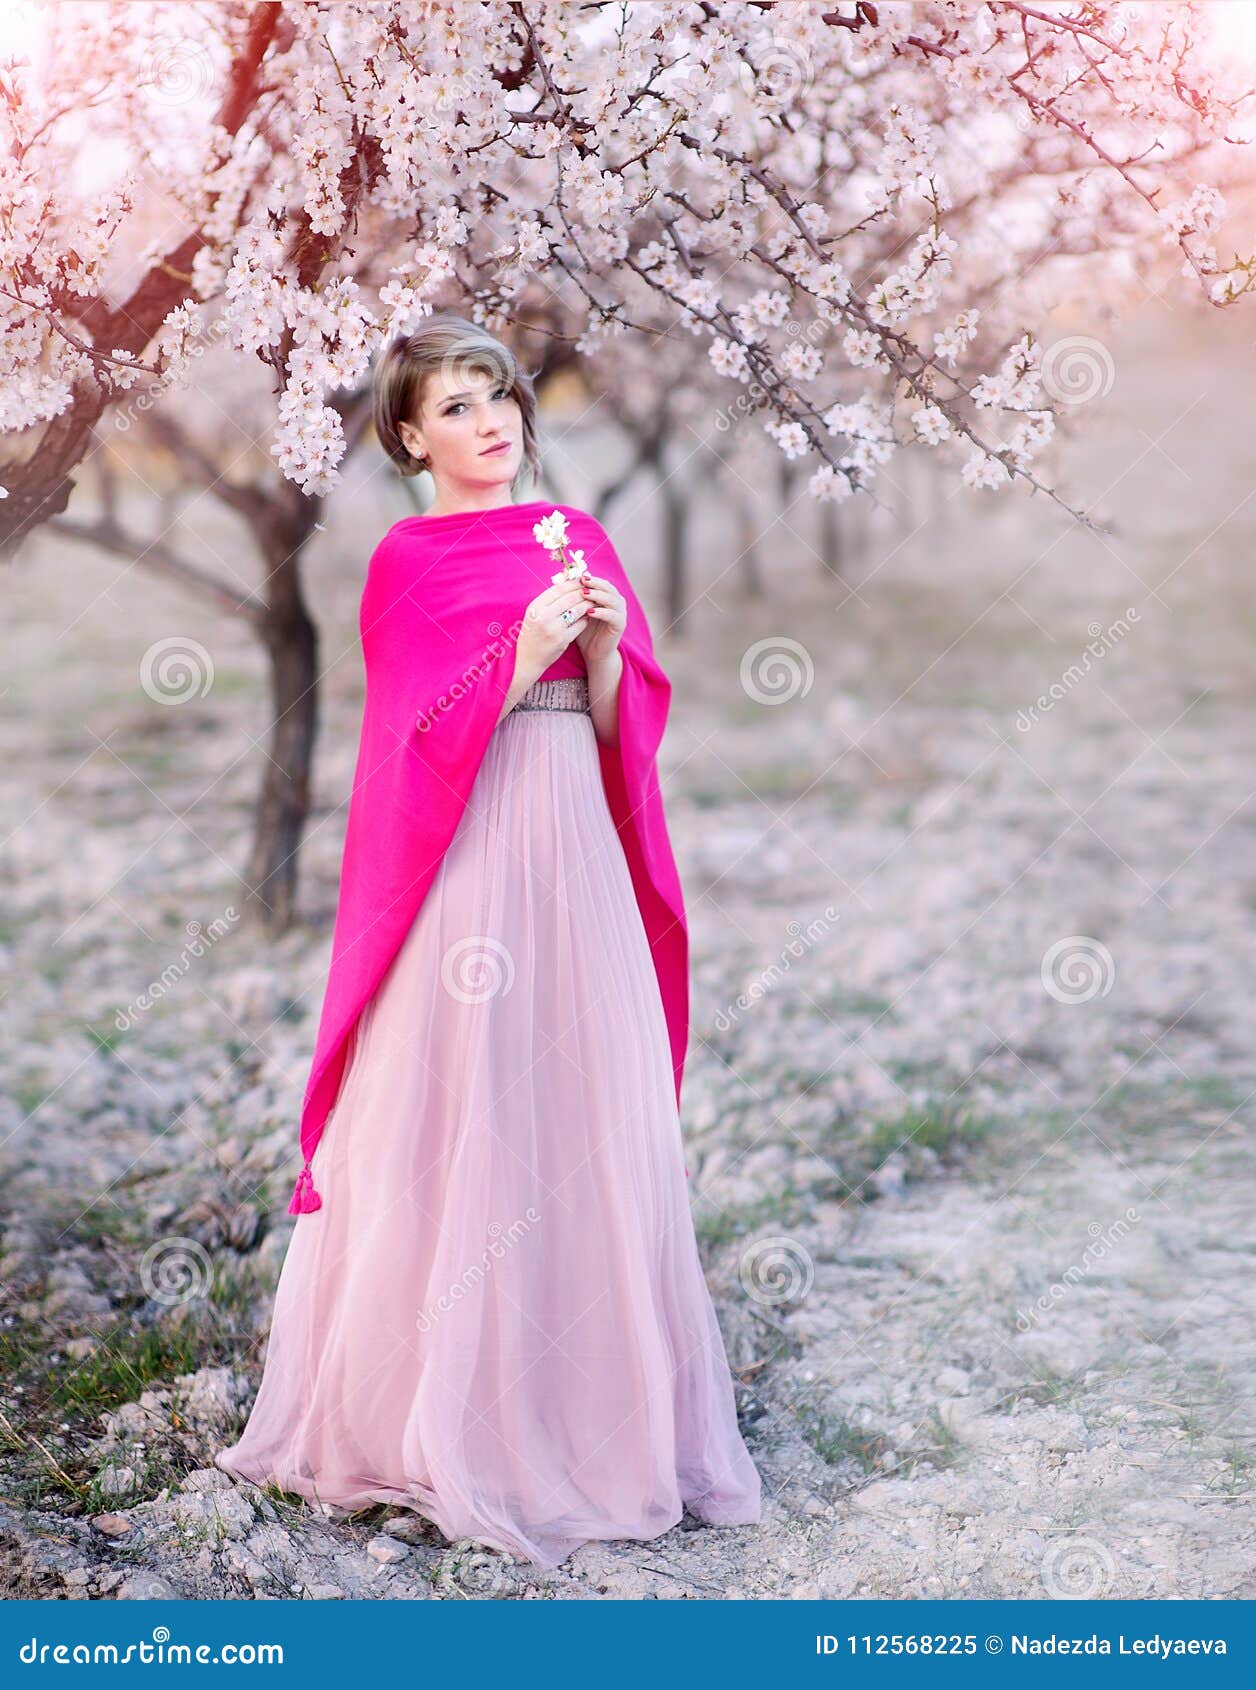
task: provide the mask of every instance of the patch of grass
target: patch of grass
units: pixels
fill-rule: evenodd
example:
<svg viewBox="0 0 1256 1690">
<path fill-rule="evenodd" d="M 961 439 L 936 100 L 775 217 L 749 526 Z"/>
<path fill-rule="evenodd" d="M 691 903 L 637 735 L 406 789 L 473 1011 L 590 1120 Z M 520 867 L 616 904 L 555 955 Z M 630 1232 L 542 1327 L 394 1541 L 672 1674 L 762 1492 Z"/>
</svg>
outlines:
<svg viewBox="0 0 1256 1690">
<path fill-rule="evenodd" d="M 910 1156 L 911 1150 L 932 1150 L 945 1162 L 955 1161 L 964 1152 L 987 1141 L 997 1125 L 991 1118 L 977 1115 L 952 1099 L 918 1109 L 908 1109 L 895 1116 L 877 1123 L 865 1140 L 865 1149 L 878 1167 L 896 1150 Z"/>
<path fill-rule="evenodd" d="M 785 1091 L 808 1092 L 831 1077 L 832 1069 L 811 1064 L 805 1065 L 795 1065 L 787 1059 L 777 1064 L 756 1068 L 751 1067 L 744 1070 L 745 1077 L 749 1080 L 761 1079 L 764 1086 L 773 1086 L 778 1094 Z"/>
<path fill-rule="evenodd" d="M 1222 1457 L 1223 1467 L 1222 1473 L 1223 1487 L 1226 1494 L 1235 1495 L 1247 1492 L 1256 1484 L 1256 1454 L 1240 1446 L 1236 1446 L 1224 1452 Z"/>
<path fill-rule="evenodd" d="M 916 1447 L 900 1465 L 909 1476 L 920 1461 L 927 1460 L 940 1469 L 950 1468 L 958 1464 L 963 1454 L 963 1445 L 957 1435 L 943 1420 L 938 1410 L 934 1407 L 925 1419 L 922 1428 L 930 1440 L 924 1448 Z"/>
<path fill-rule="evenodd" d="M 190 1556 L 212 1541 L 213 1547 L 220 1548 L 227 1535 L 220 1514 L 213 1525 L 206 1519 L 193 1520 L 181 1516 L 174 1519 L 169 1529 L 175 1546 L 181 1557 Z"/>
<path fill-rule="evenodd" d="M 737 1239 L 752 1233 L 767 1225 L 786 1227 L 806 1214 L 801 1195 L 787 1185 L 780 1192 L 768 1194 L 753 1204 L 717 1207 L 701 1201 L 695 1208 L 694 1225 L 699 1245 L 710 1251 L 717 1251 Z"/>
<path fill-rule="evenodd" d="M 271 1479 L 255 1487 L 276 1509 L 287 1524 L 296 1525 L 313 1510 L 319 1510 L 319 1502 L 298 1492 L 287 1490 Z M 373 1503 L 354 1513 L 336 1513 L 337 1521 L 360 1523 L 363 1515 L 376 1522 L 382 1521 L 388 1514 L 390 1505 L 383 1503 Z M 314 1487 L 317 1496 L 317 1482 Z"/>
<path fill-rule="evenodd" d="M 125 1510 L 146 1499 L 161 1486 L 149 1486 L 149 1468 L 129 1462 L 125 1452 L 120 1452 L 117 1456 L 110 1459 L 80 1487 L 76 1487 L 75 1493 L 80 1499 L 87 1514 L 118 1510 Z M 134 1483 L 121 1489 L 105 1483 L 108 1469 L 118 1470 L 129 1467 L 134 1475 Z"/>
<path fill-rule="evenodd" d="M 885 1071 L 895 1083 L 905 1090 L 912 1088 L 948 1095 L 954 1090 L 954 1075 L 943 1063 L 935 1059 L 923 1060 L 904 1058 L 888 1058 L 882 1065 Z"/>
<path fill-rule="evenodd" d="M 1142 1083 L 1136 1078 L 1126 1078 L 1104 1095 L 1102 1121 L 1105 1128 L 1118 1128 L 1129 1133 L 1149 1134 L 1166 1129 L 1179 1131 L 1201 1116 L 1234 1116 L 1236 1120 L 1251 1120 L 1256 1113 L 1249 1101 L 1250 1090 L 1228 1076 L 1210 1075 L 1195 1079 L 1182 1078 L 1171 1083 Z"/>
<path fill-rule="evenodd" d="M 184 1062 L 188 1061 L 188 1050 L 185 1042 L 168 1037 L 158 1037 L 150 1040 L 145 1047 L 146 1055 L 154 1058 Z"/>
<path fill-rule="evenodd" d="M 84 1024 L 82 1031 L 99 1052 L 108 1056 L 127 1035 L 126 1030 L 118 1027 L 113 1017 L 94 1024 Z"/>
<path fill-rule="evenodd" d="M 1207 1423 L 1193 1411 L 1187 1410 L 1179 1415 L 1177 1425 L 1184 1437 L 1187 1449 L 1193 1453 L 1207 1436 L 1209 1429 Z"/>
<path fill-rule="evenodd" d="M 853 1464 L 865 1475 L 881 1469 L 881 1459 L 891 1446 L 884 1434 L 856 1423 L 840 1412 L 831 1412 L 813 1404 L 794 1405 L 793 1412 L 804 1438 L 826 1464 L 833 1466 Z"/>
<path fill-rule="evenodd" d="M 1077 1408 L 1088 1393 L 1083 1381 L 1089 1369 L 1081 1369 L 1063 1372 L 1049 1366 L 1043 1365 L 1034 1369 L 1033 1377 L 1011 1393 L 1005 1402 L 1009 1407 L 1016 1401 L 1025 1400 L 1042 1407 L 1068 1406 Z"/>
<path fill-rule="evenodd" d="M 747 787 L 759 798 L 797 800 L 814 786 L 817 776 L 811 767 L 800 764 L 775 763 L 766 765 L 743 767 L 739 772 Z"/>
<path fill-rule="evenodd" d="M 241 1349 L 240 1328 L 250 1292 L 239 1275 L 215 1261 L 207 1294 L 152 1321 L 147 1314 L 120 1313 L 101 1330 L 93 1331 L 95 1346 L 80 1358 L 65 1352 L 65 1345 L 82 1327 L 64 1328 L 57 1315 L 42 1312 L 46 1265 L 37 1277 L 0 1286 L 4 1299 L 4 1319 L 0 1326 L 0 1371 L 12 1400 L 0 1429 L 0 1454 L 9 1491 L 35 1506 L 46 1496 L 54 1504 L 96 1502 L 107 1507 L 113 1499 L 100 1487 L 97 1456 L 83 1441 L 97 1434 L 102 1413 L 137 1399 L 147 1389 L 203 1367 L 235 1362 Z M 62 1233 L 116 1251 L 128 1227 L 136 1234 L 128 1242 L 142 1248 L 147 1238 L 130 1213 L 109 1209 L 62 1216 Z M 148 1456 L 139 1491 L 146 1496 L 182 1476 L 182 1467 Z M 171 1405 L 171 1429 L 180 1430 L 178 1398 Z"/>
<path fill-rule="evenodd" d="M 82 1244 L 94 1249 L 105 1247 L 146 1247 L 149 1237 L 138 1216 L 127 1216 L 106 1198 L 96 1202 L 68 1220 L 54 1239 L 56 1245 Z"/>
<path fill-rule="evenodd" d="M 32 1082 L 19 1082 L 14 1088 L 13 1094 L 15 1102 L 24 1120 L 35 1115 L 49 1097 L 49 1088 L 37 1085 Z"/>
<path fill-rule="evenodd" d="M 877 1188 L 871 1179 L 892 1157 L 902 1164 L 905 1180 L 921 1179 L 937 1172 L 939 1163 L 949 1167 L 961 1164 L 967 1153 L 979 1146 L 995 1143 L 1001 1123 L 996 1117 L 980 1114 L 956 1098 L 944 1098 L 862 1126 L 840 1110 L 823 1129 L 815 1133 L 814 1154 L 827 1160 L 835 1169 L 829 1178 L 818 1183 L 811 1193 L 813 1200 L 867 1202 L 875 1198 Z"/>
<path fill-rule="evenodd" d="M 190 1372 L 207 1364 L 204 1325 L 194 1315 L 179 1320 L 139 1326 L 121 1322 L 102 1336 L 96 1348 L 68 1371 L 53 1370 L 47 1382 L 49 1400 L 68 1414 L 93 1414 L 136 1399 L 145 1389 L 176 1374 Z"/>
<path fill-rule="evenodd" d="M 817 1007 L 827 1016 L 837 1019 L 841 1018 L 865 1020 L 884 1017 L 891 1021 L 898 1019 L 889 1000 L 875 993 L 847 990 L 839 986 L 828 991 L 822 990 L 808 992 L 812 1002 L 802 1006 L 808 1012 Z"/>
<path fill-rule="evenodd" d="M 251 1270 L 240 1272 L 224 1262 L 215 1262 L 213 1277 L 209 1295 L 216 1312 L 228 1320 L 244 1323 L 248 1318 L 259 1289 L 257 1273 Z M 268 1271 L 266 1275 L 266 1291 L 273 1299 L 274 1275 Z"/>
</svg>

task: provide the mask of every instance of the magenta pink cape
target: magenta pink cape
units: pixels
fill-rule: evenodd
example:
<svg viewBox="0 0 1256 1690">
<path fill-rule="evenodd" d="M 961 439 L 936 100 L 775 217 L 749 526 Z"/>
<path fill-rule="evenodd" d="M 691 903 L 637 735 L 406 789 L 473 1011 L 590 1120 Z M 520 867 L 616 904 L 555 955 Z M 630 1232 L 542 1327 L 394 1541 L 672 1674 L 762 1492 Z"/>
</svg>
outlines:
<svg viewBox="0 0 1256 1690">
<path fill-rule="evenodd" d="M 534 524 L 555 508 L 567 518 L 569 551 L 582 548 L 589 571 L 614 583 L 628 605 L 618 706 L 618 747 L 598 746 L 603 782 L 651 948 L 667 1020 L 678 1104 L 688 1036 L 688 931 L 681 888 L 665 821 L 655 762 L 670 702 L 671 684 L 655 660 L 648 623 L 611 541 L 597 520 L 577 509 L 538 501 L 478 512 L 402 519 L 387 532 L 370 558 L 360 619 L 366 678 L 364 714 L 348 817 L 329 973 L 299 1131 L 304 1160 L 288 1210 L 301 1214 L 321 1207 L 309 1165 L 343 1078 L 351 1032 L 406 936 L 457 828 L 510 684 L 523 612 L 560 567 L 533 535 Z M 574 640 L 544 676 L 587 673 Z"/>
</svg>

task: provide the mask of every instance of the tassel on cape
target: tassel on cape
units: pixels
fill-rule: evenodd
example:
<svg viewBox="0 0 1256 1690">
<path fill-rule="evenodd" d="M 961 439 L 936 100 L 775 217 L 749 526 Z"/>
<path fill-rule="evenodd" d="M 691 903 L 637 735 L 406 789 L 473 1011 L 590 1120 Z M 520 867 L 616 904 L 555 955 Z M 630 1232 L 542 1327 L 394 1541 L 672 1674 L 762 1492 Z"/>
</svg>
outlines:
<svg viewBox="0 0 1256 1690">
<path fill-rule="evenodd" d="M 322 1198 L 314 1186 L 311 1168 L 308 1161 L 298 1176 L 288 1208 L 288 1213 L 295 1215 L 314 1211 L 322 1207 Z"/>
</svg>

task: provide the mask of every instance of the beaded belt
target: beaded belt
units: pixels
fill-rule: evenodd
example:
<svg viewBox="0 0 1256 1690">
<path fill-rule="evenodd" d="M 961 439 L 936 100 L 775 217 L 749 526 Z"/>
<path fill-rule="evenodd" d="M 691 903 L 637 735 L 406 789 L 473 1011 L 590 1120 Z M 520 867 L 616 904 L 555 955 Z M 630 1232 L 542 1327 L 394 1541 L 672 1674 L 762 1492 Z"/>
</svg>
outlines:
<svg viewBox="0 0 1256 1690">
<path fill-rule="evenodd" d="M 590 712 L 587 678 L 582 675 L 538 680 L 528 688 L 511 711 L 532 710 L 561 710 Z"/>
</svg>

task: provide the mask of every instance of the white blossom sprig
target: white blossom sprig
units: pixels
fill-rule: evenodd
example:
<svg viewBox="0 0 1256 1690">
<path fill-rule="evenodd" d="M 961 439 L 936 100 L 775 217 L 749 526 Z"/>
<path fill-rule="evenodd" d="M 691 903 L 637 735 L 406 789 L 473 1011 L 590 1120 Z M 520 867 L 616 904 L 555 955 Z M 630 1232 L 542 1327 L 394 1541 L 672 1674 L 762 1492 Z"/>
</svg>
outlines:
<svg viewBox="0 0 1256 1690">
<path fill-rule="evenodd" d="M 579 579 L 590 573 L 586 564 L 583 549 L 573 548 L 569 553 L 567 549 L 568 533 L 566 517 L 561 511 L 555 510 L 532 527 L 534 536 L 550 555 L 552 560 L 563 565 L 551 578 L 553 584 Z"/>
</svg>

